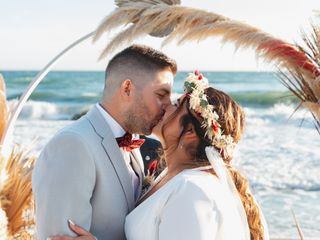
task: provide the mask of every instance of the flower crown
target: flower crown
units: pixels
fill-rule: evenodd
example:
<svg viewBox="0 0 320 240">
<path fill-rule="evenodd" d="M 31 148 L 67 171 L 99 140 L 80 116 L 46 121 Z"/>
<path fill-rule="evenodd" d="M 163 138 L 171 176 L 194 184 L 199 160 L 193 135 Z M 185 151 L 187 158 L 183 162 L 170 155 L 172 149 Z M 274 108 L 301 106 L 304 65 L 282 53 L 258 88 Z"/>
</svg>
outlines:
<svg viewBox="0 0 320 240">
<path fill-rule="evenodd" d="M 220 125 L 218 122 L 219 116 L 214 110 L 214 106 L 209 104 L 205 91 L 209 86 L 207 77 L 206 78 L 196 70 L 194 73 L 189 73 L 189 74 L 184 83 L 184 89 L 185 93 L 189 98 L 190 109 L 195 111 L 198 115 L 202 117 L 203 121 L 201 127 L 206 130 L 205 134 L 211 142 L 213 146 L 219 148 L 223 152 L 224 156 L 231 156 L 233 150 L 235 146 L 232 136 L 228 135 L 224 135 Z"/>
</svg>

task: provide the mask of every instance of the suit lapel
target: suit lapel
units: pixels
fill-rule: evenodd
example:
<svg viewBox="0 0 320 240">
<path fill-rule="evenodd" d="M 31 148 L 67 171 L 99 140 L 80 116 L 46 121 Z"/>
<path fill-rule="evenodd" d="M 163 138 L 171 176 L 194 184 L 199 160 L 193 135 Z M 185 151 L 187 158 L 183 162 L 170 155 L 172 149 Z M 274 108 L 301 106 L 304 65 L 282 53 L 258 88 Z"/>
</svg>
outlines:
<svg viewBox="0 0 320 240">
<path fill-rule="evenodd" d="M 134 170 L 139 176 L 139 182 L 138 197 L 138 199 L 141 194 L 142 186 L 142 185 L 144 178 L 144 166 L 140 151 L 141 150 L 135 149 L 131 152 L 132 160 L 132 165 L 134 169 Z"/>
<path fill-rule="evenodd" d="M 119 180 L 123 190 L 126 197 L 127 203 L 130 212 L 134 207 L 135 203 L 131 180 L 128 170 L 120 150 L 113 134 L 109 126 L 95 105 L 92 110 L 86 115 L 98 135 L 102 137 L 102 145 L 111 162 Z"/>
</svg>

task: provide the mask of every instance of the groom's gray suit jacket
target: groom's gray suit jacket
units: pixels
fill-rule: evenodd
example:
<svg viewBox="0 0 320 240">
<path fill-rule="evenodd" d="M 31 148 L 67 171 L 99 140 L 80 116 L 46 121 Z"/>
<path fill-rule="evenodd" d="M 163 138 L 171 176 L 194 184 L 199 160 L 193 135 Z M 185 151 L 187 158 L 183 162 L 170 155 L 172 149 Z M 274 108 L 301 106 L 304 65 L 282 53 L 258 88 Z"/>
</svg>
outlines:
<svg viewBox="0 0 320 240">
<path fill-rule="evenodd" d="M 92 110 L 79 120 L 59 132 L 45 147 L 36 163 L 33 173 L 32 184 L 36 207 L 36 226 L 38 239 L 43 240 L 50 236 L 61 235 L 74 235 L 68 228 L 67 220 L 70 219 L 91 232 L 100 240 L 117 240 L 125 239 L 124 228 L 125 216 L 134 208 L 135 202 L 131 178 L 120 150 L 110 127 L 95 105 Z M 140 176 L 140 190 L 143 177 L 143 162 L 139 150 L 133 150 L 134 159 L 133 164 L 136 171 Z"/>
</svg>

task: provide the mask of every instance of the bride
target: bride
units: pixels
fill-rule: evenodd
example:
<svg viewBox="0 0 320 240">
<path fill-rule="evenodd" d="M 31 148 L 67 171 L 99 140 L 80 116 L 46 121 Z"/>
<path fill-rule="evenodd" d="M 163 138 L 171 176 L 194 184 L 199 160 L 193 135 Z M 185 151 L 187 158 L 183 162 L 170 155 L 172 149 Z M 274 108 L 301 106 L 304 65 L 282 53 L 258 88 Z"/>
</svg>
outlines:
<svg viewBox="0 0 320 240">
<path fill-rule="evenodd" d="M 126 218 L 125 227 L 126 236 L 128 240 L 174 240 L 178 239 L 191 240 L 252 240 L 269 239 L 266 225 L 261 211 L 249 189 L 247 180 L 231 165 L 232 153 L 243 132 L 245 115 L 239 105 L 223 92 L 208 86 L 208 80 L 203 75 L 196 71 L 188 76 L 184 83 L 185 93 L 174 106 L 169 107 L 163 120 L 154 128 L 154 132 L 160 140 L 164 149 L 164 157 L 167 167 L 155 180 L 149 189 L 140 199 L 137 206 Z M 79 237 L 57 237 L 49 238 L 55 240 L 72 239 L 87 240 L 96 239 L 90 233 L 70 221 L 70 228 L 77 233 Z"/>
</svg>

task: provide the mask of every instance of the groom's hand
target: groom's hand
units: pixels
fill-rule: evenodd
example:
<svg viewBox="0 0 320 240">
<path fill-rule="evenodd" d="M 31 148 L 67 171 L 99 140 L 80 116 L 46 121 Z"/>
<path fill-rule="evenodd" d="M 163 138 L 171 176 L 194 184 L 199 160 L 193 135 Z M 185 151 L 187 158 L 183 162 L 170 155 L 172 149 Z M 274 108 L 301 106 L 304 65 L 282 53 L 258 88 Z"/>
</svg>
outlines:
<svg viewBox="0 0 320 240">
<path fill-rule="evenodd" d="M 62 236 L 58 236 L 52 237 L 47 238 L 47 240 L 97 240 L 97 238 L 95 237 L 89 232 L 80 227 L 75 224 L 70 220 L 68 220 L 69 226 L 70 229 L 78 235 L 77 237 Z"/>
</svg>

